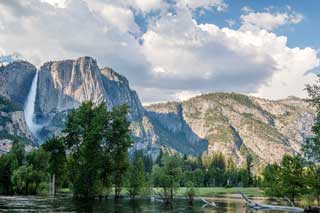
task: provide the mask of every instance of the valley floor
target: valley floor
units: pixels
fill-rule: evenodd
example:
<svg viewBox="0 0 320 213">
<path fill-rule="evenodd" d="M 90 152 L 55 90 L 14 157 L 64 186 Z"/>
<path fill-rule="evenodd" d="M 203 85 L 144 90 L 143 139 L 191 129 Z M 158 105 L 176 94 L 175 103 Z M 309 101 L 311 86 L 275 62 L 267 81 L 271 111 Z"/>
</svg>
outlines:
<svg viewBox="0 0 320 213">
<path fill-rule="evenodd" d="M 221 187 L 197 187 L 196 189 L 195 187 L 196 197 L 202 196 L 201 197 L 232 197 L 236 198 L 239 197 L 239 192 L 241 192 L 251 197 L 265 197 L 262 190 L 256 187 L 233 187 L 229 188 Z M 174 194 L 175 196 L 180 197 L 185 196 L 185 195 L 187 188 L 183 187 L 180 187 Z M 144 190 L 146 191 L 141 193 L 144 195 L 154 194 L 158 192 L 161 192 L 161 188 L 152 188 L 151 192 L 151 194 L 149 190 Z M 125 187 L 122 191 L 122 195 L 126 196 L 130 194 L 129 193 Z M 67 193 L 70 193 L 70 189 L 63 189 L 59 192 Z M 110 193 L 113 194 L 113 192 Z"/>
</svg>

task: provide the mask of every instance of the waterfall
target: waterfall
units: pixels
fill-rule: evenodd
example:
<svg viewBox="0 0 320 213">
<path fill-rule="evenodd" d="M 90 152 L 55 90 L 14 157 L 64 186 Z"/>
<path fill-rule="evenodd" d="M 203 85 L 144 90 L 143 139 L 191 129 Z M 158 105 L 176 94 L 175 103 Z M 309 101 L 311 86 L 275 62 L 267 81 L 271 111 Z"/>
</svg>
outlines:
<svg viewBox="0 0 320 213">
<path fill-rule="evenodd" d="M 37 88 L 38 76 L 38 70 L 32 81 L 32 83 L 31 88 L 28 94 L 26 102 L 24 108 L 24 113 L 26 121 L 27 124 L 30 130 L 33 134 L 35 136 L 40 127 L 40 126 L 35 123 L 34 119 L 35 105 Z"/>
</svg>

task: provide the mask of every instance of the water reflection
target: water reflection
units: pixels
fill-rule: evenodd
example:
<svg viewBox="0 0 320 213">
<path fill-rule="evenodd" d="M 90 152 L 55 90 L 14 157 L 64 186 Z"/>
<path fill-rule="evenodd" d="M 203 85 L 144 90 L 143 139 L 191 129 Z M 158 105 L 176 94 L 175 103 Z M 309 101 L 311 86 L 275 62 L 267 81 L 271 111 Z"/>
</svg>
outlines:
<svg viewBox="0 0 320 213">
<path fill-rule="evenodd" d="M 196 201 L 194 205 L 190 206 L 184 199 L 176 199 L 172 207 L 165 206 L 161 203 L 153 202 L 149 199 L 139 199 L 135 200 L 127 199 L 118 200 L 116 201 L 112 199 L 102 200 L 74 200 L 71 196 L 45 197 L 41 197 L 31 196 L 27 197 L 19 196 L 12 196 L 8 197 L 4 196 L 0 196 L 0 212 L 19 212 L 23 211 L 44 212 L 106 212 L 125 213 L 132 212 L 130 213 L 147 212 L 180 212 L 187 213 L 191 212 L 220 213 L 236 213 L 253 212 L 260 213 L 269 211 L 248 211 L 244 206 L 243 200 L 233 199 L 218 199 L 214 200 L 218 206 L 217 208 L 207 207 L 202 209 L 203 203 L 200 201 Z M 272 211 L 274 213 L 276 213 L 280 211 Z"/>
</svg>

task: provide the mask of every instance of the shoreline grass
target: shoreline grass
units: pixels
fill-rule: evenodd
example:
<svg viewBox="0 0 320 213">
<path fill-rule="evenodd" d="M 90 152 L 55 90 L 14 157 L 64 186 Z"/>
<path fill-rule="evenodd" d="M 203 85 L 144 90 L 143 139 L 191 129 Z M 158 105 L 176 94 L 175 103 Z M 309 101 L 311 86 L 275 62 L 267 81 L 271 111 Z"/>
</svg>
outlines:
<svg viewBox="0 0 320 213">
<path fill-rule="evenodd" d="M 247 196 L 254 197 L 266 197 L 261 189 L 256 187 L 246 187 L 248 188 L 240 187 L 232 187 L 228 188 L 222 187 L 195 187 L 196 196 L 209 197 L 214 197 L 221 196 L 219 197 L 234 195 L 239 194 L 240 191 L 247 195 Z M 142 191 L 141 195 L 151 195 L 156 193 L 161 192 L 162 188 L 155 188 L 147 189 L 147 188 Z M 187 188 L 185 187 L 180 187 L 179 189 L 174 192 L 174 196 L 185 196 L 185 195 Z M 60 189 L 59 192 L 64 193 L 71 193 L 71 189 Z M 122 192 L 120 193 L 123 195 L 129 195 L 127 188 L 123 188 Z M 113 188 L 110 193 L 111 194 L 115 193 L 114 192 Z"/>
</svg>

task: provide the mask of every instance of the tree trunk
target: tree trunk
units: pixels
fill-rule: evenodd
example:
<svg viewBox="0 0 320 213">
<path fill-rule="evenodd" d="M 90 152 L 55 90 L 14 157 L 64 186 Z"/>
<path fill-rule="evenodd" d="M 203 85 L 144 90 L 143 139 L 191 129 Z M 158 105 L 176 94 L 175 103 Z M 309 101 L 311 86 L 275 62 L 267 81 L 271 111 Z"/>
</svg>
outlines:
<svg viewBox="0 0 320 213">
<path fill-rule="evenodd" d="M 52 195 L 55 196 L 55 174 L 53 174 L 52 177 Z"/>
<path fill-rule="evenodd" d="M 295 198 L 295 188 L 293 188 L 292 195 L 292 202 L 296 207 Z"/>
<path fill-rule="evenodd" d="M 25 195 L 28 195 L 28 187 L 29 183 L 27 182 L 26 182 Z"/>
</svg>

